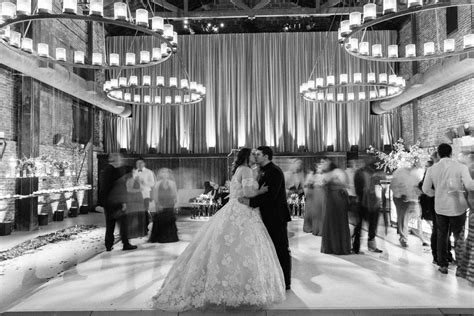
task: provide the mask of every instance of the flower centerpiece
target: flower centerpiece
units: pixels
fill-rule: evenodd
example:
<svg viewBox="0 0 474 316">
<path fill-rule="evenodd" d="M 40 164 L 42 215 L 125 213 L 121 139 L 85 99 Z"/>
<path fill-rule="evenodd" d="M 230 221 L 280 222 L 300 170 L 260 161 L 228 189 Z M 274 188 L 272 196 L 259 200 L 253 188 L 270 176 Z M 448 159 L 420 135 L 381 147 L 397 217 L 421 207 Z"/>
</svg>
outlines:
<svg viewBox="0 0 474 316">
<path fill-rule="evenodd" d="M 377 169 L 383 169 L 386 173 L 391 173 L 399 168 L 408 167 L 408 168 L 415 167 L 422 167 L 426 161 L 428 161 L 430 156 L 427 151 L 419 147 L 419 142 L 409 146 L 407 150 L 403 139 L 400 138 L 393 146 L 393 150 L 388 154 L 378 150 L 373 147 L 374 146 L 369 146 L 368 153 L 373 154 L 381 161 L 375 163 Z"/>
<path fill-rule="evenodd" d="M 36 173 L 36 158 L 34 158 L 23 156 L 23 158 L 19 159 L 18 162 L 18 167 L 22 176 L 25 177 L 34 177 Z"/>
</svg>

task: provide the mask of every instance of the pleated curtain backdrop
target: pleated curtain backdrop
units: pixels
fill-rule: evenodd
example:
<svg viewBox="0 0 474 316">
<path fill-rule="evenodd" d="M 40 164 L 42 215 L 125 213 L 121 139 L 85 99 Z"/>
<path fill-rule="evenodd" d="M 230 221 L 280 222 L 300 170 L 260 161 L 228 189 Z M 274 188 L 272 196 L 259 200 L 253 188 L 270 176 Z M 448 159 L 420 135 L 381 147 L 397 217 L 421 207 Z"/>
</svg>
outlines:
<svg viewBox="0 0 474 316">
<path fill-rule="evenodd" d="M 326 145 L 334 145 L 335 151 L 347 151 L 352 144 L 364 148 L 373 145 L 381 148 L 384 143 L 392 143 L 399 135 L 397 115 L 370 116 L 369 103 L 333 104 L 305 101 L 299 94 L 299 86 L 308 79 L 315 63 L 314 77 L 336 76 L 340 73 L 347 73 L 351 79 L 356 71 L 365 75 L 369 72 L 392 74 L 393 65 L 385 63 L 373 63 L 352 57 L 337 43 L 337 33 L 279 33 L 188 35 L 179 36 L 179 55 L 158 66 L 130 71 L 112 71 L 108 76 L 115 77 L 134 74 L 140 78 L 146 74 L 151 75 L 153 83 L 157 75 L 172 76 L 184 78 L 183 64 L 191 79 L 207 87 L 207 97 L 199 104 L 175 107 L 165 106 L 134 106 L 130 133 L 126 133 L 129 137 L 129 149 L 138 153 L 146 153 L 151 146 L 161 153 L 177 153 L 184 147 L 195 153 L 207 153 L 210 147 L 215 147 L 216 151 L 225 153 L 240 146 L 256 146 L 264 144 L 275 147 L 278 152 L 294 152 L 302 145 L 315 152 L 326 150 Z M 124 56 L 127 49 L 135 49 L 138 57 L 140 49 L 150 49 L 157 45 L 147 37 L 108 37 L 107 42 L 107 53 L 117 52 Z M 376 39 L 385 47 L 397 41 L 395 31 L 370 31 L 365 35 L 369 40 Z M 118 126 L 106 127 L 106 133 L 119 133 L 124 137 Z"/>
</svg>

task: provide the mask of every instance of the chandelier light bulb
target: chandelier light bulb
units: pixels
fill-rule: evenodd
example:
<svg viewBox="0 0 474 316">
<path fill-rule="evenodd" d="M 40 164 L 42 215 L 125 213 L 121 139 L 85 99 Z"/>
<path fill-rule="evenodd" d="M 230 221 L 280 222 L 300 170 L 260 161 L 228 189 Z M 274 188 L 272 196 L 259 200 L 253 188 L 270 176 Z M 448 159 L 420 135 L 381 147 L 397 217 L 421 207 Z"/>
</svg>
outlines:
<svg viewBox="0 0 474 316">
<path fill-rule="evenodd" d="M 435 53 L 435 46 L 434 42 L 428 42 L 424 43 L 424 56 L 428 56 L 436 54 Z"/>
<path fill-rule="evenodd" d="M 111 88 L 115 89 L 119 88 L 119 80 L 117 79 L 112 79 L 110 80 L 111 86 Z"/>
<path fill-rule="evenodd" d="M 131 66 L 135 65 L 136 61 L 135 53 L 126 53 L 126 64 L 127 66 Z"/>
<path fill-rule="evenodd" d="M 17 0 L 17 3 L 16 14 L 19 16 L 31 15 L 31 0 Z"/>
<path fill-rule="evenodd" d="M 339 43 L 343 43 L 344 41 L 344 37 L 343 37 L 341 32 L 341 28 L 339 27 L 337 32 L 338 40 Z"/>
<path fill-rule="evenodd" d="M 360 42 L 359 45 L 359 54 L 366 56 L 369 55 L 369 42 Z"/>
<path fill-rule="evenodd" d="M 64 48 L 59 48 L 61 47 L 57 48 L 56 47 L 55 53 L 55 57 L 57 61 L 67 62 L 66 61 L 66 49 Z"/>
<path fill-rule="evenodd" d="M 119 54 L 115 53 L 111 53 L 109 56 L 109 60 L 110 66 L 119 66 L 120 64 L 120 58 Z"/>
<path fill-rule="evenodd" d="M 159 86 L 164 86 L 164 81 L 165 81 L 163 76 L 157 76 L 156 79 L 156 85 Z"/>
<path fill-rule="evenodd" d="M 147 75 L 144 75 L 142 79 L 142 85 L 145 86 L 151 86 L 151 76 Z"/>
<path fill-rule="evenodd" d="M 177 87 L 177 78 L 175 77 L 170 77 L 169 81 L 170 85 L 170 87 Z"/>
<path fill-rule="evenodd" d="M 376 18 L 376 12 L 377 12 L 375 3 L 368 3 L 363 6 L 363 21 L 365 22 L 373 20 Z"/>
<path fill-rule="evenodd" d="M 94 15 L 103 17 L 103 0 L 90 0 L 90 2 L 89 9 L 90 7 L 89 15 Z"/>
<path fill-rule="evenodd" d="M 171 104 L 172 102 L 172 97 L 170 96 L 165 96 L 165 104 Z"/>
<path fill-rule="evenodd" d="M 106 81 L 104 84 L 103 89 L 105 91 L 109 91 L 111 88 L 111 83 L 110 81 Z"/>
<path fill-rule="evenodd" d="M 21 40 L 21 33 L 15 31 L 11 31 L 10 34 L 9 44 L 12 46 L 19 48 L 20 48 Z"/>
<path fill-rule="evenodd" d="M 85 60 L 85 53 L 82 51 L 74 51 L 74 63 L 79 64 L 84 64 Z"/>
<path fill-rule="evenodd" d="M 327 86 L 331 86 L 335 84 L 335 77 L 331 75 L 332 76 L 327 76 L 326 83 L 327 81 Z"/>
<path fill-rule="evenodd" d="M 340 74 L 340 84 L 347 84 L 348 82 L 348 74 Z"/>
<path fill-rule="evenodd" d="M 387 54 L 389 58 L 398 58 L 398 45 L 389 45 L 388 48 L 388 52 Z"/>
<path fill-rule="evenodd" d="M 62 8 L 63 13 L 76 14 L 77 14 L 77 0 L 63 0 L 63 10 Z"/>
<path fill-rule="evenodd" d="M 151 102 L 151 96 L 149 95 L 144 95 L 144 103 L 146 103 L 150 104 Z"/>
<path fill-rule="evenodd" d="M 316 87 L 323 87 L 324 85 L 324 79 L 322 78 L 316 78 Z"/>
<path fill-rule="evenodd" d="M 128 20 L 127 18 L 127 14 L 128 8 L 126 3 L 120 2 L 115 2 L 114 5 L 114 19 L 117 20 Z"/>
<path fill-rule="evenodd" d="M 5 28 L 0 29 L 0 38 L 6 41 L 9 41 L 11 33 L 11 31 L 10 26 L 3 27 Z"/>
<path fill-rule="evenodd" d="M 118 81 L 119 87 L 128 87 L 127 78 L 125 77 L 119 77 Z"/>
<path fill-rule="evenodd" d="M 142 102 L 141 101 L 141 96 L 137 94 L 135 94 L 133 98 L 133 102 L 138 103 Z"/>
<path fill-rule="evenodd" d="M 347 100 L 350 101 L 354 101 L 355 97 L 354 93 L 350 92 L 347 94 Z"/>
<path fill-rule="evenodd" d="M 373 45 L 372 46 L 372 56 L 375 57 L 382 57 L 382 45 L 380 44 L 375 44 Z"/>
<path fill-rule="evenodd" d="M 131 93 L 124 93 L 124 100 L 130 102 L 131 100 Z"/>
<path fill-rule="evenodd" d="M 318 92 L 316 98 L 318 101 L 323 101 L 325 100 L 325 96 L 323 92 Z"/>
<path fill-rule="evenodd" d="M 181 87 L 181 88 L 186 89 L 190 88 L 189 87 L 189 84 L 187 79 L 181 79 L 180 83 Z"/>
<path fill-rule="evenodd" d="M 92 64 L 98 66 L 102 65 L 103 64 L 103 60 L 102 53 L 93 53 L 92 56 Z"/>
<path fill-rule="evenodd" d="M 334 94 L 332 93 L 326 93 L 326 101 L 334 101 Z"/>
<path fill-rule="evenodd" d="M 415 57 L 416 55 L 416 45 L 414 44 L 407 44 L 405 47 L 405 56 L 408 57 Z"/>
<path fill-rule="evenodd" d="M 15 17 L 16 13 L 16 6 L 14 3 L 8 2 L 3 2 L 0 7 L 1 17 L 4 19 L 12 19 Z"/>
<path fill-rule="evenodd" d="M 38 43 L 37 48 L 37 52 L 39 56 L 44 57 L 49 57 L 49 45 L 44 43 Z"/>
<path fill-rule="evenodd" d="M 138 77 L 134 75 L 133 75 L 129 77 L 129 86 L 138 86 Z"/>
<path fill-rule="evenodd" d="M 375 90 L 371 90 L 369 93 L 369 99 L 373 99 L 377 98 L 377 92 Z"/>
<path fill-rule="evenodd" d="M 144 27 L 148 27 L 148 11 L 145 9 L 137 9 L 135 13 L 136 14 L 136 18 L 135 22 L 136 24 Z"/>
<path fill-rule="evenodd" d="M 154 99 L 154 103 L 159 104 L 161 104 L 162 103 L 161 98 L 161 96 L 155 96 Z"/>
<path fill-rule="evenodd" d="M 123 92 L 121 91 L 114 91 L 115 95 L 116 98 L 121 100 L 122 98 L 123 100 Z"/>
<path fill-rule="evenodd" d="M 376 74 L 372 72 L 370 73 L 368 73 L 367 76 L 367 82 L 370 83 L 375 83 L 376 81 Z"/>
<path fill-rule="evenodd" d="M 25 37 L 21 42 L 21 49 L 26 52 L 31 53 L 33 52 L 33 43 L 32 39 L 28 38 Z"/>
<path fill-rule="evenodd" d="M 163 59 L 165 57 L 168 56 L 168 47 L 166 43 L 161 43 L 161 55 Z"/>
<path fill-rule="evenodd" d="M 161 48 L 158 48 L 156 47 L 152 49 L 152 59 L 153 61 L 157 61 L 161 59 L 162 57 L 161 52 Z"/>
<path fill-rule="evenodd" d="M 177 32 L 173 32 L 173 40 L 172 38 L 171 43 L 173 47 L 177 47 L 178 43 L 178 36 Z"/>
<path fill-rule="evenodd" d="M 445 39 L 444 42 L 443 48 L 445 53 L 452 52 L 455 50 L 455 40 L 453 39 Z"/>
<path fill-rule="evenodd" d="M 383 98 L 387 96 L 387 92 L 385 88 L 380 88 L 379 91 L 379 95 L 382 99 Z"/>
<path fill-rule="evenodd" d="M 379 76 L 379 83 L 387 84 L 388 78 L 387 73 L 380 73 Z"/>
<path fill-rule="evenodd" d="M 150 52 L 148 51 L 140 51 L 140 64 L 145 64 L 150 63 Z"/>
<path fill-rule="evenodd" d="M 164 32 L 163 34 L 166 39 L 170 41 L 173 39 L 173 25 L 169 24 L 164 24 Z"/>
<path fill-rule="evenodd" d="M 358 97 L 359 100 L 366 100 L 366 93 L 364 92 L 359 92 Z"/>
<path fill-rule="evenodd" d="M 52 0 L 40 0 L 42 1 L 38 1 L 37 5 L 38 11 L 38 13 L 43 14 L 51 14 L 52 12 Z"/>
<path fill-rule="evenodd" d="M 362 73 L 354 73 L 354 83 L 361 83 L 362 81 Z"/>
<path fill-rule="evenodd" d="M 350 38 L 349 43 L 349 47 L 350 51 L 354 52 L 358 52 L 359 47 L 359 43 L 358 38 Z"/>
<path fill-rule="evenodd" d="M 350 24 L 349 20 L 343 20 L 342 22 L 341 20 L 340 26 L 341 30 L 341 34 L 342 36 L 346 36 L 350 34 L 351 33 Z"/>
<path fill-rule="evenodd" d="M 388 87 L 388 95 L 390 96 L 395 94 L 396 92 L 396 88 L 394 87 Z"/>
<path fill-rule="evenodd" d="M 474 47 L 474 34 L 470 33 L 472 34 L 468 34 L 464 36 L 463 37 L 463 49 L 466 49 Z"/>
<path fill-rule="evenodd" d="M 338 102 L 343 102 L 344 100 L 344 94 L 342 93 L 338 93 L 337 96 L 337 98 L 336 98 Z"/>
<path fill-rule="evenodd" d="M 162 17 L 154 16 L 156 17 L 152 17 L 152 21 L 151 25 L 152 30 L 161 34 L 163 34 L 164 28 L 164 20 Z"/>
<path fill-rule="evenodd" d="M 189 95 L 184 95 L 183 101 L 184 103 L 188 103 L 191 102 L 191 96 Z"/>
<path fill-rule="evenodd" d="M 388 79 L 389 84 L 393 84 L 392 85 L 396 84 L 397 80 L 397 76 L 395 75 L 390 75 Z"/>
<path fill-rule="evenodd" d="M 305 93 L 308 92 L 309 88 L 308 90 L 308 83 L 303 83 L 301 87 L 301 93 Z"/>
<path fill-rule="evenodd" d="M 421 0 L 408 0 L 407 6 L 408 8 L 415 7 L 421 7 L 423 5 L 423 1 Z"/>
<path fill-rule="evenodd" d="M 360 12 L 351 12 L 349 16 L 349 22 L 350 28 L 354 28 L 359 27 L 362 23 L 362 13 Z"/>
<path fill-rule="evenodd" d="M 397 11 L 397 7 L 396 0 L 383 0 L 383 13 L 384 15 L 390 13 L 394 13 Z"/>
<path fill-rule="evenodd" d="M 175 98 L 175 103 L 178 104 L 182 102 L 182 97 L 180 95 L 176 95 Z"/>
<path fill-rule="evenodd" d="M 193 81 L 191 81 L 190 84 L 190 90 L 195 91 L 197 90 L 197 83 Z"/>
</svg>

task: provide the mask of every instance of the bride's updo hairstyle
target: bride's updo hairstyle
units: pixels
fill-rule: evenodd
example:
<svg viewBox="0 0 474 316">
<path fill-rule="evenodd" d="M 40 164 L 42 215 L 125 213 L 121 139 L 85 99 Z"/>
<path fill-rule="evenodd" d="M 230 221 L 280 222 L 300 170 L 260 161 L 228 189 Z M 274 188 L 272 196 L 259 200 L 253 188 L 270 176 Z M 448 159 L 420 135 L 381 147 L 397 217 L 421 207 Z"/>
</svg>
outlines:
<svg viewBox="0 0 474 316">
<path fill-rule="evenodd" d="M 238 153 L 237 156 L 237 157 L 233 164 L 232 175 L 234 175 L 238 167 L 242 165 L 248 165 L 249 163 L 249 158 L 252 152 L 250 148 L 241 148 Z"/>
</svg>

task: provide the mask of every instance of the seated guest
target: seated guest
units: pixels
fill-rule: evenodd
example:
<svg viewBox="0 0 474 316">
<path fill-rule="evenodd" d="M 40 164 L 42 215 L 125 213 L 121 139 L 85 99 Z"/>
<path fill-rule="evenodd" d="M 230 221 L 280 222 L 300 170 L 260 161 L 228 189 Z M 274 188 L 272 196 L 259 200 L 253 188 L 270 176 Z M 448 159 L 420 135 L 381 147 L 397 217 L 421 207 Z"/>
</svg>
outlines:
<svg viewBox="0 0 474 316">
<path fill-rule="evenodd" d="M 171 169 L 163 168 L 158 171 L 157 179 L 158 180 L 153 191 L 153 196 L 156 206 L 156 213 L 153 219 L 153 226 L 149 241 L 150 242 L 158 242 L 162 243 L 175 242 L 179 240 L 177 232 L 175 209 L 175 205 L 177 201 L 177 189 Z"/>
</svg>

